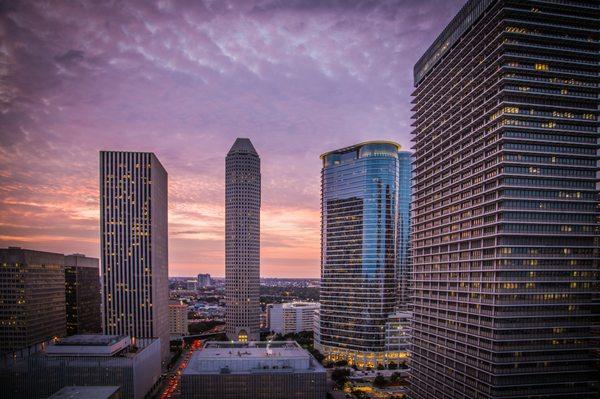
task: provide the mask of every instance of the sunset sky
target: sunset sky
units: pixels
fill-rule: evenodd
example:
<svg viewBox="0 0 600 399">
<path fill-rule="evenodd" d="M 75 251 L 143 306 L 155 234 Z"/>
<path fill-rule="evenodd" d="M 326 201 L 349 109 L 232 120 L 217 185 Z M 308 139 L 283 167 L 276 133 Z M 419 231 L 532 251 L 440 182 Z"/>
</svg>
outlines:
<svg viewBox="0 0 600 399">
<path fill-rule="evenodd" d="M 351 0 L 177 1 L 4 1 L 0 5 L 0 245 L 69 253 L 76 252 L 99 256 L 98 150 L 154 151 L 169 173 L 170 276 L 189 276 L 202 272 L 224 276 L 224 157 L 236 137 L 250 137 L 262 159 L 261 272 L 262 277 L 319 277 L 320 178 L 320 153 L 367 140 L 384 139 L 397 141 L 407 150 L 410 146 L 410 99 L 413 65 L 462 5 L 465 0 L 355 1 Z"/>
</svg>

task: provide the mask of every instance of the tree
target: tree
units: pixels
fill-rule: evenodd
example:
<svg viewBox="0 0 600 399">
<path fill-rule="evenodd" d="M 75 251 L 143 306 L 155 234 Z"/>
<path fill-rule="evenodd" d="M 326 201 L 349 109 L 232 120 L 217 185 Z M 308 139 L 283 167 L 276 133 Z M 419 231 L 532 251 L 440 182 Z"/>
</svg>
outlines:
<svg viewBox="0 0 600 399">
<path fill-rule="evenodd" d="M 343 359 L 344 360 L 340 360 L 336 362 L 335 361 L 335 365 L 338 367 L 344 367 L 348 365 L 348 361 Z"/>
<path fill-rule="evenodd" d="M 388 364 L 388 369 L 393 370 L 397 369 L 398 365 L 394 362 L 393 361 Z"/>
<path fill-rule="evenodd" d="M 390 380 L 393 382 L 397 382 L 402 380 L 402 376 L 401 373 L 397 372 L 395 372 L 391 375 Z"/>
<path fill-rule="evenodd" d="M 377 370 L 384 370 L 384 368 L 385 368 L 383 364 L 379 363 L 377 366 Z"/>
<path fill-rule="evenodd" d="M 331 379 L 337 383 L 341 388 L 347 380 L 348 382 L 348 378 L 351 372 L 347 369 L 337 368 L 332 371 L 331 375 Z"/>
<path fill-rule="evenodd" d="M 382 375 L 378 374 L 373 381 L 373 385 L 376 387 L 380 388 L 384 387 L 387 383 L 387 381 Z"/>
</svg>

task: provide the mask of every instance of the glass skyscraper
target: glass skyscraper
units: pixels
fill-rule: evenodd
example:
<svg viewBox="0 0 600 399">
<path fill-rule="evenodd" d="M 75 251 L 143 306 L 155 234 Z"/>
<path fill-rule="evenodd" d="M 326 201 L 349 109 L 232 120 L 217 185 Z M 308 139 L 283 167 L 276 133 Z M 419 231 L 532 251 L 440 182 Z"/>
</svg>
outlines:
<svg viewBox="0 0 600 399">
<path fill-rule="evenodd" d="M 410 395 L 411 399 L 449 398 L 597 398 L 599 373 L 594 368 L 591 326 L 598 314 L 592 300 L 598 289 L 599 244 L 598 231 L 599 90 L 600 4 L 597 0 L 469 0 L 415 66 L 414 119 L 413 243 L 414 313 Z"/>
<path fill-rule="evenodd" d="M 407 151 L 398 151 L 398 158 L 399 167 L 398 178 L 398 212 L 397 235 L 397 279 L 398 283 L 397 300 L 397 305 L 398 309 L 405 310 L 409 309 L 410 299 L 410 287 L 412 276 L 411 250 L 410 243 L 411 221 L 411 204 L 412 154 Z"/>
<path fill-rule="evenodd" d="M 320 321 L 320 341 L 317 347 L 331 360 L 344 359 L 360 367 L 374 367 L 378 364 L 384 364 L 405 354 L 385 352 L 385 324 L 396 305 L 396 233 L 398 193 L 398 144 L 382 141 L 372 141 L 329 152 L 322 155 L 322 203 Z"/>
</svg>

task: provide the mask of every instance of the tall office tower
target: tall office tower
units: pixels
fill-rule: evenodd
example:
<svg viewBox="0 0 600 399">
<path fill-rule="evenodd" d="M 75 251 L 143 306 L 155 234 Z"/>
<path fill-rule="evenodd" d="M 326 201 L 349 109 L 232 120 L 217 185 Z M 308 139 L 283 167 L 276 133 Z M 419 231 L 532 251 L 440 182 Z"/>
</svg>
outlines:
<svg viewBox="0 0 600 399">
<path fill-rule="evenodd" d="M 396 250 L 398 187 L 398 144 L 382 141 L 372 141 L 321 154 L 322 163 L 321 234 L 320 351 L 331 360 L 345 359 L 359 367 L 374 367 L 378 364 L 386 364 L 398 354 L 388 354 L 385 350 L 385 326 L 389 316 L 396 308 Z"/>
<path fill-rule="evenodd" d="M 91 258 L 81 254 L 65 255 L 65 275 L 66 309 L 67 335 L 91 333 L 102 333 L 102 327 L 100 285 L 99 262 L 98 258 Z"/>
<path fill-rule="evenodd" d="M 211 287 L 212 285 L 212 280 L 210 274 L 198 274 L 197 279 L 197 287 L 200 288 L 204 288 Z"/>
<path fill-rule="evenodd" d="M 237 138 L 226 157 L 226 222 L 225 231 L 226 263 L 226 332 L 229 338 L 238 341 L 258 341 L 260 337 L 260 303 L 259 298 L 260 280 L 260 218 L 261 186 L 260 159 L 250 140 L 246 138 Z"/>
<path fill-rule="evenodd" d="M 599 89 L 600 5 L 599 1 L 469 0 L 415 66 L 413 225 L 414 309 L 411 398 L 593 398 L 599 375 L 593 371 L 590 326 L 597 315 L 591 299 L 597 285 L 599 260 L 597 191 L 599 130 Z"/>
<path fill-rule="evenodd" d="M 397 240 L 397 279 L 398 283 L 397 304 L 398 309 L 407 310 L 410 308 L 411 296 L 411 284 L 412 276 L 410 236 L 411 226 L 411 207 L 412 163 L 412 154 L 407 151 L 399 151 L 398 156 L 399 169 L 398 178 L 398 207 Z"/>
<path fill-rule="evenodd" d="M 45 342 L 57 337 L 66 336 L 64 254 L 29 250 L 16 247 L 0 249 L 0 353 L 4 356 L 19 358 L 25 357 L 41 348 Z"/>
<path fill-rule="evenodd" d="M 147 152 L 132 152 L 100 151 L 100 190 L 101 212 L 100 219 L 102 279 L 103 289 L 103 325 L 105 334 L 129 336 L 133 338 L 160 338 L 163 359 L 167 359 L 169 352 L 168 311 L 168 252 L 167 173 L 155 155 Z"/>
</svg>

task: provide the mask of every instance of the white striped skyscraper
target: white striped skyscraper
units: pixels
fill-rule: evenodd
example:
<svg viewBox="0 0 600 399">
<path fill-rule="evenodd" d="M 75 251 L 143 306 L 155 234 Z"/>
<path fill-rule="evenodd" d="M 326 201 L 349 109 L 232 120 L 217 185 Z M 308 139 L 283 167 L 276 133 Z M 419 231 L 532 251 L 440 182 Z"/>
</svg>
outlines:
<svg viewBox="0 0 600 399">
<path fill-rule="evenodd" d="M 161 339 L 163 359 L 168 356 L 169 346 L 168 321 L 168 256 L 167 173 L 154 153 L 100 151 L 100 195 L 101 209 L 100 222 L 103 295 L 103 325 L 105 334 L 121 334 L 136 338 L 156 337 Z"/>
<path fill-rule="evenodd" d="M 230 339 L 242 341 L 251 340 L 259 340 L 260 324 L 259 316 L 260 260 L 260 212 L 261 188 L 260 159 L 250 140 L 246 138 L 237 138 L 226 157 L 226 272 L 226 333 Z"/>
</svg>

